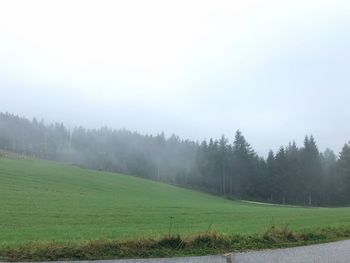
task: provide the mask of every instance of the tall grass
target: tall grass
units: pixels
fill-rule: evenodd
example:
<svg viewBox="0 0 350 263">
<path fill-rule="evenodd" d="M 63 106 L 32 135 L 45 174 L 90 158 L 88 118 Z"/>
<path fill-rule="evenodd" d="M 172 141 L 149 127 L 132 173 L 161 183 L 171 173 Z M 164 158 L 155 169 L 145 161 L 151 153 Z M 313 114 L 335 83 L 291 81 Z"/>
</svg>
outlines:
<svg viewBox="0 0 350 263">
<path fill-rule="evenodd" d="M 225 235 L 210 231 L 205 233 L 192 236 L 182 237 L 179 235 L 168 235 L 159 239 L 142 239 L 125 241 L 111 240 L 95 240 L 76 244 L 48 243 L 32 243 L 15 247 L 5 247 L 0 249 L 0 260 L 9 261 L 50 261 L 73 260 L 86 260 L 109 259 L 163 257 L 216 254 L 254 249 L 258 249 L 284 247 L 318 243 L 350 238 L 350 228 L 341 227 L 339 228 L 323 228 L 311 231 L 291 231 L 287 226 L 279 227 L 271 226 L 261 235 Z"/>
</svg>

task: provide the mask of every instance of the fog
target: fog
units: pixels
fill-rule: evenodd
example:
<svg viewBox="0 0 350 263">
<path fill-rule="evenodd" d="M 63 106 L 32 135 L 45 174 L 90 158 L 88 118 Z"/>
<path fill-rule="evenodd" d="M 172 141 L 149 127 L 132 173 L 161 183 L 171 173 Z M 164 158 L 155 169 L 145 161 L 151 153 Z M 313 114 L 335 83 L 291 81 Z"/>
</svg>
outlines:
<svg viewBox="0 0 350 263">
<path fill-rule="evenodd" d="M 344 143 L 350 140 L 349 112 L 350 56 L 350 3 L 346 1 L 288 1 L 252 1 L 6 1 L 0 2 L 0 111 L 13 113 L 29 117 L 44 118 L 46 122 L 60 121 L 71 127 L 81 125 L 91 128 L 106 125 L 112 128 L 125 128 L 143 133 L 156 134 L 163 131 L 168 135 L 174 133 L 183 138 L 200 140 L 225 134 L 232 140 L 236 130 L 240 129 L 259 154 L 265 155 L 269 149 L 276 149 L 294 139 L 301 144 L 305 134 L 314 134 L 321 150 L 328 146 L 339 153 Z"/>
</svg>

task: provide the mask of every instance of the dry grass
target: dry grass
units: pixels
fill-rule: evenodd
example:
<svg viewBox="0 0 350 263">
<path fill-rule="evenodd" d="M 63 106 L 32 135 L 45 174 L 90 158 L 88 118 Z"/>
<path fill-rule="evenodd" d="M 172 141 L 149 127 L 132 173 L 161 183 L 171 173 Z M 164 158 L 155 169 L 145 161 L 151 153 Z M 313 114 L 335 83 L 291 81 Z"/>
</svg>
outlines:
<svg viewBox="0 0 350 263">
<path fill-rule="evenodd" d="M 319 243 L 343 239 L 350 238 L 350 228 L 326 228 L 310 231 L 297 232 L 289 230 L 287 226 L 280 227 L 270 226 L 263 235 L 250 235 L 246 236 L 238 235 L 223 235 L 213 232 L 209 232 L 193 236 L 189 236 L 184 238 L 178 235 L 173 236 L 169 235 L 160 239 L 142 239 L 126 241 L 104 240 L 98 240 L 75 244 L 49 243 L 33 243 L 17 247 L 8 247 L 0 249 L 0 259 L 7 261 L 48 261 L 71 260 L 87 260 L 106 259 L 129 258 L 170 257 L 178 256 L 195 255 L 219 254 L 230 252 L 257 249 L 294 246 L 315 243 Z"/>
</svg>

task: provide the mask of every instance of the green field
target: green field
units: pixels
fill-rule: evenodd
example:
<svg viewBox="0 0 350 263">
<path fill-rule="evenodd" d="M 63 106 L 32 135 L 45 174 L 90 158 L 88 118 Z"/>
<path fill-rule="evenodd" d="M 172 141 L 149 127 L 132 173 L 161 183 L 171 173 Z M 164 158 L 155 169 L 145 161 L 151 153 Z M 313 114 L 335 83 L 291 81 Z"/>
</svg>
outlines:
<svg viewBox="0 0 350 263">
<path fill-rule="evenodd" d="M 249 234 L 262 233 L 270 225 L 277 225 L 288 224 L 292 230 L 311 229 L 328 226 L 350 226 L 350 208 L 306 208 L 288 207 L 254 204 L 228 200 L 207 194 L 125 175 L 87 170 L 72 166 L 45 161 L 1 158 L 0 163 L 0 245 L 17 245 L 27 243 L 31 241 L 53 241 L 66 243 L 105 238 L 110 239 L 130 239 L 138 237 L 159 237 L 169 233 L 176 234 L 192 234 L 206 231 L 210 228 L 221 233 Z"/>
</svg>

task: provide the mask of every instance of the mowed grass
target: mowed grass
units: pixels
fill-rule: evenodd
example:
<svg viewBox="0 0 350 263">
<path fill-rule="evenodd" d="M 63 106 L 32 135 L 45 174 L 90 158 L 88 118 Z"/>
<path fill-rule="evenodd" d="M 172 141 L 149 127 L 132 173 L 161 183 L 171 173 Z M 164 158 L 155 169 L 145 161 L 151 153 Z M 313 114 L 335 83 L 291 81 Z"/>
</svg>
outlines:
<svg viewBox="0 0 350 263">
<path fill-rule="evenodd" d="M 269 205 L 253 204 L 229 200 L 203 193 L 134 177 L 119 174 L 89 170 L 67 165 L 38 160 L 0 159 L 0 246 L 22 245 L 31 242 L 45 242 L 50 241 L 66 243 L 74 243 L 88 240 L 105 239 L 122 240 L 143 237 L 161 237 L 168 234 L 176 234 L 187 235 L 205 232 L 209 229 L 225 234 L 261 234 L 271 225 L 281 225 L 288 224 L 290 229 L 294 230 L 313 229 L 330 226 L 334 227 L 343 226 L 350 226 L 350 208 L 308 208 L 273 206 Z"/>
</svg>

